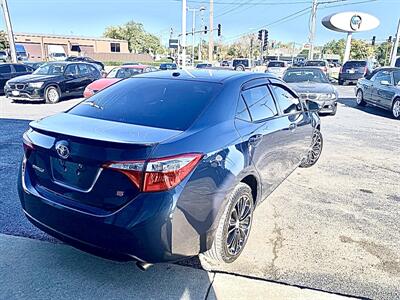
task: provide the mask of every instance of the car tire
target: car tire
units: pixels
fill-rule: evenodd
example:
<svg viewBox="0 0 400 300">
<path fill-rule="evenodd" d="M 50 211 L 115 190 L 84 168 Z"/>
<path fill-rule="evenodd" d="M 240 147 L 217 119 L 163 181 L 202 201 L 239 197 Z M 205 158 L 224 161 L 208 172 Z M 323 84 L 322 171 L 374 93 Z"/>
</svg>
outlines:
<svg viewBox="0 0 400 300">
<path fill-rule="evenodd" d="M 400 119 L 400 98 L 396 98 L 393 102 L 392 107 L 392 114 L 395 119 Z"/>
<path fill-rule="evenodd" d="M 45 102 L 47 103 L 54 104 L 60 101 L 60 92 L 57 86 L 50 86 L 46 88 L 44 94 Z"/>
<path fill-rule="evenodd" d="M 363 97 L 363 93 L 361 89 L 358 89 L 356 95 L 356 102 L 358 106 L 365 106 L 366 104 L 366 103 Z"/>
<path fill-rule="evenodd" d="M 313 133 L 312 142 L 310 147 L 306 155 L 301 162 L 299 167 L 304 168 L 308 168 L 314 165 L 319 159 L 322 152 L 323 144 L 323 138 L 321 133 L 319 129 L 315 128 Z"/>
<path fill-rule="evenodd" d="M 235 70 L 238 71 L 245 71 L 245 70 L 244 66 L 240 65 L 239 65 L 235 67 Z"/>
<path fill-rule="evenodd" d="M 204 269 L 210 270 L 219 263 L 231 263 L 239 257 L 245 246 L 249 237 L 252 223 L 254 207 L 254 201 L 251 189 L 246 183 L 239 183 L 230 194 L 226 200 L 227 202 L 225 209 L 216 229 L 212 246 L 209 250 L 199 255 L 201 263 Z"/>
<path fill-rule="evenodd" d="M 337 104 L 334 109 L 329 115 L 334 116 L 336 115 L 337 111 Z"/>
<path fill-rule="evenodd" d="M 344 81 L 339 79 L 338 81 L 338 85 L 342 86 L 343 84 L 344 86 Z"/>
</svg>

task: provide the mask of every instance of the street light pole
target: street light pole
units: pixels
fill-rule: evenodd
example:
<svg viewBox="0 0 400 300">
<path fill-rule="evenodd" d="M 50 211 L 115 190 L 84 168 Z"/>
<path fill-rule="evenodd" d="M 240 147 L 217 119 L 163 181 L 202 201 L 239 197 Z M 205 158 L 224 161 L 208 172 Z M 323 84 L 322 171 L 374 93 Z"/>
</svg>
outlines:
<svg viewBox="0 0 400 300">
<path fill-rule="evenodd" d="M 202 40 L 203 32 L 201 31 L 200 34 L 198 49 L 198 60 L 201 61 L 202 59 Z M 200 30 L 201 30 L 203 30 L 204 26 L 204 19 L 203 12 L 205 11 L 205 7 L 202 6 L 200 9 L 201 19 L 201 26 Z"/>
<path fill-rule="evenodd" d="M 210 5 L 209 20 L 210 24 L 208 25 L 210 26 L 209 31 L 209 49 L 208 53 L 209 59 L 208 57 L 209 62 L 212 62 L 213 60 L 214 45 L 213 36 L 213 15 L 214 11 L 213 7 L 214 1 L 212 0 L 210 0 Z"/>
<path fill-rule="evenodd" d="M 310 26 L 309 39 L 310 49 L 308 57 L 308 59 L 313 59 L 314 53 L 314 43 L 315 35 L 316 21 L 316 17 L 318 2 L 318 0 L 313 0 L 311 12 L 310 21 Z"/>
<path fill-rule="evenodd" d="M 396 36 L 394 43 L 394 46 L 393 46 L 391 59 L 390 66 L 394 67 L 396 62 L 397 56 L 397 52 L 399 44 L 400 36 L 400 20 L 399 18 L 398 24 Z"/>
<path fill-rule="evenodd" d="M 191 12 L 192 12 L 192 65 L 194 65 L 195 49 L 194 51 L 195 41 L 195 30 L 196 22 L 195 18 L 197 9 L 195 8 L 188 8 L 187 10 Z"/>
<path fill-rule="evenodd" d="M 11 58 L 12 62 L 15 63 L 17 62 L 17 57 L 15 47 L 14 35 L 13 33 L 12 26 L 9 13 L 7 2 L 6 0 L 1 0 L 0 5 L 2 6 L 4 17 L 4 19 L 7 31 Z"/>
<path fill-rule="evenodd" d="M 187 5 L 186 0 L 182 0 L 182 29 L 181 42 L 181 46 L 182 54 L 181 52 L 182 67 L 184 68 L 186 65 L 186 15 Z"/>
</svg>

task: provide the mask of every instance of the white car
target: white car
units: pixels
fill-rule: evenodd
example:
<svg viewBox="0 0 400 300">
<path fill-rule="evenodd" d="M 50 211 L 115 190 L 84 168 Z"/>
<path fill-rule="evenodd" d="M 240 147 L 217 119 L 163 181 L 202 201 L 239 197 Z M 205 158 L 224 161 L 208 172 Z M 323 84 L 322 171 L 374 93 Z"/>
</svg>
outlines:
<svg viewBox="0 0 400 300">
<path fill-rule="evenodd" d="M 287 62 L 283 61 L 279 61 L 277 60 L 275 61 L 270 61 L 267 66 L 267 68 L 265 72 L 273 73 L 275 75 L 281 78 L 282 78 L 285 71 L 287 70 L 288 66 Z"/>
</svg>

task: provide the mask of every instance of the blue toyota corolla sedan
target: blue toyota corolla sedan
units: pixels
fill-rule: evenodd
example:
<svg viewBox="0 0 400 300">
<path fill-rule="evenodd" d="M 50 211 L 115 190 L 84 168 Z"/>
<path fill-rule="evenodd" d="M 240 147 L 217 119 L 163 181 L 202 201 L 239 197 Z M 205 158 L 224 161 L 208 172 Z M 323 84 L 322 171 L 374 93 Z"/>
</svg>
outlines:
<svg viewBox="0 0 400 300">
<path fill-rule="evenodd" d="M 23 134 L 24 153 L 18 184 L 23 211 L 31 222 L 44 231 L 82 250 L 113 259 L 135 259 L 142 268 L 152 263 L 172 261 L 199 254 L 208 261 L 232 262 L 241 254 L 250 233 L 254 209 L 298 166 L 310 167 L 318 160 L 322 149 L 322 138 L 316 102 L 304 102 L 282 81 L 272 75 L 230 71 L 196 70 L 192 72 L 181 70 L 149 73 L 122 80 L 77 105 L 65 112 L 30 123 L 30 129 Z"/>
</svg>

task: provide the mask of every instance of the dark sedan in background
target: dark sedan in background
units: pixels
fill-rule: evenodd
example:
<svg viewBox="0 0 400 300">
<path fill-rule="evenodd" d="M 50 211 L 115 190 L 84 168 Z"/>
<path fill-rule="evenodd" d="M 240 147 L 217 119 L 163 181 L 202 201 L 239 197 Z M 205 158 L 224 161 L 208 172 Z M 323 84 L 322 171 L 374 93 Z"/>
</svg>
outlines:
<svg viewBox="0 0 400 300">
<path fill-rule="evenodd" d="M 357 83 L 358 79 L 365 77 L 363 76 L 368 76 L 373 70 L 373 64 L 371 61 L 363 60 L 350 60 L 346 62 L 345 62 L 339 71 L 338 82 L 339 85 L 343 85 L 347 83 Z"/>
<path fill-rule="evenodd" d="M 208 262 L 233 262 L 242 252 L 251 230 L 254 209 L 288 176 L 299 166 L 309 167 L 315 164 L 323 150 L 319 116 L 313 110 L 319 107 L 313 102 L 303 103 L 283 81 L 267 75 L 247 72 L 208 70 L 151 72 L 125 79 L 103 90 L 65 112 L 30 123 L 30 129 L 22 135 L 25 152 L 19 175 L 19 193 L 24 213 L 31 222 L 46 232 L 83 250 L 107 257 L 122 259 L 135 259 L 143 269 L 150 263 L 173 261 L 203 253 Z"/>
<path fill-rule="evenodd" d="M 400 119 L 400 68 L 383 67 L 375 70 L 370 75 L 358 80 L 356 88 L 356 101 L 358 105 L 363 106 L 369 104 L 388 110 L 390 110 L 394 118 Z"/>
<path fill-rule="evenodd" d="M 102 70 L 104 70 L 104 65 L 102 62 L 98 61 L 95 60 L 89 57 L 83 56 L 70 56 L 66 58 L 65 61 L 78 62 L 84 62 L 91 63 L 95 65 L 99 68 L 100 72 Z"/>
<path fill-rule="evenodd" d="M 4 94 L 5 92 L 5 85 L 7 81 L 15 77 L 17 77 L 23 75 L 30 74 L 35 70 L 29 66 L 21 65 L 23 64 L 3 63 L 5 64 L 0 64 L 0 93 Z"/>
<path fill-rule="evenodd" d="M 335 87 L 331 83 L 323 71 L 318 67 L 304 67 L 300 68 L 290 68 L 284 73 L 283 79 L 292 89 L 296 91 L 300 98 L 306 100 L 311 100 L 316 102 L 320 105 L 321 109 L 318 113 L 323 114 L 328 113 L 331 115 L 335 115 L 337 111 L 337 107 L 338 93 Z"/>
<path fill-rule="evenodd" d="M 57 103 L 62 97 L 71 96 L 76 96 L 81 97 L 87 85 L 101 77 L 100 71 L 93 64 L 78 62 L 52 62 L 43 65 L 36 70 L 30 75 L 21 76 L 7 81 L 4 89 L 6 96 L 14 101 L 40 101 L 44 100 L 48 103 Z"/>
</svg>

